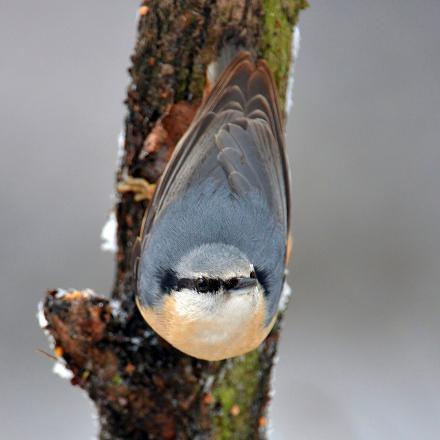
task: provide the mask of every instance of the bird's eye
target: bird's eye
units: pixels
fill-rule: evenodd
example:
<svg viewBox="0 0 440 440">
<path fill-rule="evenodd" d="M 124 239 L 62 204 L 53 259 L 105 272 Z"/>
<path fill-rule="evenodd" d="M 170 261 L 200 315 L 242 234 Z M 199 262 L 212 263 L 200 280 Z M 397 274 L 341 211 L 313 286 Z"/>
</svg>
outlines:
<svg viewBox="0 0 440 440">
<path fill-rule="evenodd" d="M 193 280 L 185 278 L 184 278 L 177 280 L 177 290 L 179 291 L 185 289 L 190 289 L 194 288 L 194 285 Z"/>
<path fill-rule="evenodd" d="M 234 289 L 238 284 L 238 279 L 236 278 L 232 278 L 224 282 L 224 286 L 227 290 Z"/>
<path fill-rule="evenodd" d="M 209 282 L 206 280 L 202 278 L 196 281 L 196 288 L 198 292 L 202 293 L 206 293 L 210 290 L 209 287 Z"/>
<path fill-rule="evenodd" d="M 255 279 L 256 277 L 256 272 L 254 271 L 253 270 L 250 274 L 250 278 Z"/>
</svg>

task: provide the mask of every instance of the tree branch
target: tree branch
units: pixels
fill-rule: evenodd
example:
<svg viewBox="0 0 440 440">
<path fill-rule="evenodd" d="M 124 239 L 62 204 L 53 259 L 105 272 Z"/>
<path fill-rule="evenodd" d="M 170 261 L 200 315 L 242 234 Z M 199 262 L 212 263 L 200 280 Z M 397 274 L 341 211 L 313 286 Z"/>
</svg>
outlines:
<svg viewBox="0 0 440 440">
<path fill-rule="evenodd" d="M 133 192 L 124 190 L 116 206 L 118 229 L 117 273 L 111 300 L 97 296 L 90 291 L 50 291 L 46 297 L 43 310 L 47 321 L 46 328 L 54 341 L 55 353 L 73 373 L 72 383 L 84 389 L 95 403 L 100 421 L 100 439 L 264 439 L 267 425 L 265 413 L 269 398 L 270 380 L 280 329 L 280 318 L 266 341 L 256 350 L 244 356 L 221 362 L 206 362 L 189 357 L 174 349 L 151 330 L 140 316 L 134 303 L 134 290 L 130 256 L 148 201 L 136 201 Z M 285 98 L 291 53 L 291 35 L 300 9 L 307 6 L 304 0 L 146 0 L 139 10 L 138 35 L 130 69 L 131 83 L 128 89 L 126 103 L 128 111 L 125 123 L 124 155 L 117 173 L 117 184 L 124 183 L 127 177 L 145 179 L 153 185 L 157 182 L 176 144 L 191 122 L 204 91 L 206 66 L 215 60 L 224 41 L 232 41 L 253 50 L 267 60 L 274 73 L 281 98 Z"/>
</svg>

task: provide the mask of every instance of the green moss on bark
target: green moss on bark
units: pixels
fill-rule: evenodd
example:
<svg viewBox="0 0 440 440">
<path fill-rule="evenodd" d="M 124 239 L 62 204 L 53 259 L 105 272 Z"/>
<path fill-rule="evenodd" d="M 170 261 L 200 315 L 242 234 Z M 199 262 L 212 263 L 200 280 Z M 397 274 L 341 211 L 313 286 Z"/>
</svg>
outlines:
<svg viewBox="0 0 440 440">
<path fill-rule="evenodd" d="M 255 422 L 250 407 L 257 398 L 259 383 L 260 362 L 258 350 L 252 352 L 226 364 L 226 370 L 224 376 L 213 390 L 213 395 L 220 407 L 219 411 L 214 417 L 214 434 L 216 439 L 226 440 L 251 438 L 252 434 L 255 429 Z"/>
<path fill-rule="evenodd" d="M 263 0 L 264 19 L 263 20 L 263 31 L 260 49 L 260 54 L 268 63 L 274 75 L 277 84 L 281 102 L 283 109 L 291 59 L 291 47 L 293 26 L 296 24 L 300 10 L 306 8 L 309 4 L 304 0 Z"/>
</svg>

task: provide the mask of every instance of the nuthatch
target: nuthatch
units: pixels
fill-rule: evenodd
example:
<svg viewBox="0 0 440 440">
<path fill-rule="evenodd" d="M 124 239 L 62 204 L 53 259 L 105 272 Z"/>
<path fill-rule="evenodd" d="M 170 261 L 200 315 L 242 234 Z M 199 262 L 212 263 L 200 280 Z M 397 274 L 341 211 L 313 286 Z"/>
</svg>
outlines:
<svg viewBox="0 0 440 440">
<path fill-rule="evenodd" d="M 283 285 L 287 260 L 290 210 L 289 175 L 279 103 L 274 79 L 265 61 L 254 61 L 250 53 L 242 51 L 230 62 L 201 106 L 189 128 L 178 144 L 159 184 L 145 216 L 140 236 L 134 250 L 134 272 L 136 283 L 136 301 L 142 315 L 149 325 L 174 347 L 194 357 L 207 360 L 219 360 L 243 354 L 257 347 L 267 336 L 275 321 Z"/>
</svg>

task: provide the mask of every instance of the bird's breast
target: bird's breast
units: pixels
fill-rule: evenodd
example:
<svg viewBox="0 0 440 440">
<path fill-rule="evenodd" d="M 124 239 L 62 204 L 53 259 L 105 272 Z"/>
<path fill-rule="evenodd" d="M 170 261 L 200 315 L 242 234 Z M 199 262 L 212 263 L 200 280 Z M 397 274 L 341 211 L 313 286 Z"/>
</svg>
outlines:
<svg viewBox="0 0 440 440">
<path fill-rule="evenodd" d="M 196 358 L 214 361 L 241 355 L 257 347 L 265 338 L 273 326 L 274 318 L 269 325 L 265 325 L 266 313 L 265 297 L 259 290 L 253 294 L 238 295 L 230 294 L 206 295 L 181 291 L 165 297 L 160 305 L 152 308 L 138 304 L 143 317 L 156 332 L 176 348 Z"/>
</svg>

